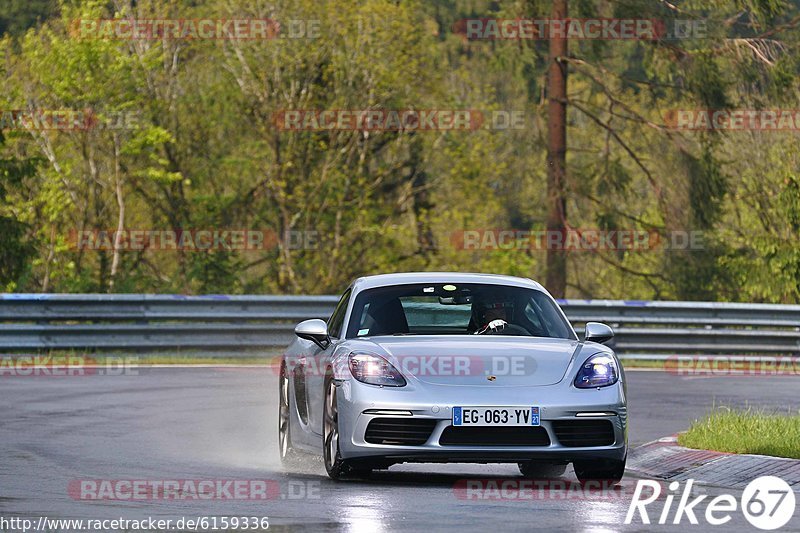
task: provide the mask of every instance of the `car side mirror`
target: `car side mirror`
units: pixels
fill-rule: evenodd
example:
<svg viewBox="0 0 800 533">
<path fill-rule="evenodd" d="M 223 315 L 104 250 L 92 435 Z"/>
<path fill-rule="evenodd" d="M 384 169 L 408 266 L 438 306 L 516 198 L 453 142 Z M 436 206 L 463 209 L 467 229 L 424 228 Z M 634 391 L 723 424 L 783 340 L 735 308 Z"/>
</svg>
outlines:
<svg viewBox="0 0 800 533">
<path fill-rule="evenodd" d="M 614 334 L 613 330 L 606 324 L 597 322 L 587 322 L 585 326 L 585 341 L 590 341 L 600 343 L 604 343 L 613 338 Z"/>
<path fill-rule="evenodd" d="M 295 333 L 299 338 L 312 341 L 324 350 L 326 348 L 330 345 L 330 338 L 327 331 L 327 325 L 322 319 L 311 319 L 302 322 L 297 325 L 294 330 Z"/>
</svg>

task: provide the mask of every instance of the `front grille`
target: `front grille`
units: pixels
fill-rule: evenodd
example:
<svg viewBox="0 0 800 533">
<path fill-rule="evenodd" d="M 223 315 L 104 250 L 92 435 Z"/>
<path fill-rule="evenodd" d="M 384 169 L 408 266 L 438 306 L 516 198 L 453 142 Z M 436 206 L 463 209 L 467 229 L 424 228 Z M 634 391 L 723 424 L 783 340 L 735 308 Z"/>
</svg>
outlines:
<svg viewBox="0 0 800 533">
<path fill-rule="evenodd" d="M 399 445 L 422 445 L 428 440 L 435 427 L 437 420 L 433 419 L 413 418 L 374 418 L 368 425 L 365 435 L 365 441 L 374 444 Z"/>
<path fill-rule="evenodd" d="M 611 421 L 607 420 L 558 420 L 552 422 L 553 429 L 558 440 L 563 446 L 572 447 L 582 447 L 603 446 L 612 445 L 615 441 L 614 429 Z"/>
<path fill-rule="evenodd" d="M 448 426 L 443 432 L 439 440 L 440 445 L 467 446 L 547 446 L 551 443 L 546 430 L 541 426 L 521 427 L 466 427 Z"/>
</svg>

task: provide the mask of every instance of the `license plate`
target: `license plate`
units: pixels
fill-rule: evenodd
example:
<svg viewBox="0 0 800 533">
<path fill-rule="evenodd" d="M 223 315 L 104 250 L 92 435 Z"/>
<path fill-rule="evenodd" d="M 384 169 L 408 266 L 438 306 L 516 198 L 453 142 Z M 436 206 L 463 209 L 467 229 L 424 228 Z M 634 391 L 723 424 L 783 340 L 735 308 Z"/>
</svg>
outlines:
<svg viewBox="0 0 800 533">
<path fill-rule="evenodd" d="M 540 426 L 540 416 L 539 407 L 453 407 L 452 426 Z"/>
</svg>

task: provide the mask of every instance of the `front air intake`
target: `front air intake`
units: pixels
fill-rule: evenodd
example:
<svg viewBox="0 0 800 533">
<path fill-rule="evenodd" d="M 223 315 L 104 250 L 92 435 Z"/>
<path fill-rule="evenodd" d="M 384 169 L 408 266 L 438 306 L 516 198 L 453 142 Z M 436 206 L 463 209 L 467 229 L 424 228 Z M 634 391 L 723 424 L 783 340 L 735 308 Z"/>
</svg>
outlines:
<svg viewBox="0 0 800 533">
<path fill-rule="evenodd" d="M 440 445 L 459 446 L 549 446 L 550 440 L 546 430 L 541 426 L 519 427 L 466 427 L 448 426 L 443 432 L 439 440 Z"/>
<path fill-rule="evenodd" d="M 437 423 L 436 419 L 412 418 L 374 418 L 368 425 L 365 435 L 365 441 L 372 444 L 393 445 L 421 445 L 427 442 Z"/>
<path fill-rule="evenodd" d="M 612 445 L 615 441 L 615 436 L 612 422 L 608 420 L 557 420 L 552 422 L 553 429 L 557 439 L 563 446 L 570 447 L 582 447 L 605 446 Z"/>
</svg>

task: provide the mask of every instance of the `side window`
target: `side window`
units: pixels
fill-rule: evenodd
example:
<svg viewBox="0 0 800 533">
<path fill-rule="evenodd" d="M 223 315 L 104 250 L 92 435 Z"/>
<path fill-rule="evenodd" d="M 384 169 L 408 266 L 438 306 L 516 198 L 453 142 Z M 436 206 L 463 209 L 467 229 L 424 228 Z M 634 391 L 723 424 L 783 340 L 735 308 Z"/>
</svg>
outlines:
<svg viewBox="0 0 800 533">
<path fill-rule="evenodd" d="M 348 305 L 351 293 L 351 289 L 348 289 L 343 295 L 338 303 L 327 324 L 329 335 L 334 338 L 339 338 L 341 333 L 343 322 Z"/>
<path fill-rule="evenodd" d="M 537 291 L 532 295 L 531 304 L 535 313 L 539 318 L 546 336 L 558 338 L 574 339 L 573 335 L 552 301 L 545 295 Z"/>
<path fill-rule="evenodd" d="M 538 309 L 534 309 L 534 302 L 530 299 L 524 310 L 525 316 L 538 330 L 543 331 L 545 330 L 541 322 L 539 313 Z"/>
</svg>

